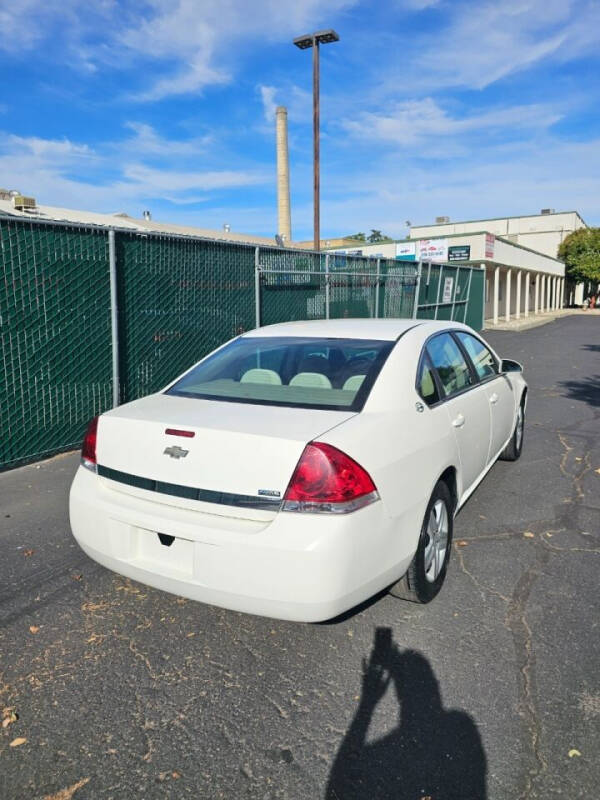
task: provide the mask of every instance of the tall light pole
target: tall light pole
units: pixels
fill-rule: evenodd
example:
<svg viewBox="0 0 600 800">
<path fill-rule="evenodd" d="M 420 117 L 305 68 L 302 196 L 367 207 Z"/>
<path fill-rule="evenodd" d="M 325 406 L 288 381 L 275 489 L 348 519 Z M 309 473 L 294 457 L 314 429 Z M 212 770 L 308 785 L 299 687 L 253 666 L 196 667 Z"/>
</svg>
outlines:
<svg viewBox="0 0 600 800">
<path fill-rule="evenodd" d="M 313 47 L 313 135 L 314 157 L 313 171 L 314 177 L 314 186 L 313 190 L 314 198 L 314 247 L 315 251 L 320 251 L 320 148 L 319 125 L 319 45 L 339 41 L 339 36 L 334 30 L 330 29 L 295 38 L 293 42 L 297 47 L 303 50 Z"/>
</svg>

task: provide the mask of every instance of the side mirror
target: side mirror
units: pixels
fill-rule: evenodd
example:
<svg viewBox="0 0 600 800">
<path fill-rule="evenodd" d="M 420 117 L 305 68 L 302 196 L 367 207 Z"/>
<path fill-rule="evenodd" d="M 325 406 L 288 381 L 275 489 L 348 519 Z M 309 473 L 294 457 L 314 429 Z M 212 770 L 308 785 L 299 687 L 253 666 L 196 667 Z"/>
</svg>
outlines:
<svg viewBox="0 0 600 800">
<path fill-rule="evenodd" d="M 502 359 L 500 365 L 500 373 L 519 372 L 523 372 L 523 366 L 518 362 L 513 360 L 507 359 Z"/>
</svg>

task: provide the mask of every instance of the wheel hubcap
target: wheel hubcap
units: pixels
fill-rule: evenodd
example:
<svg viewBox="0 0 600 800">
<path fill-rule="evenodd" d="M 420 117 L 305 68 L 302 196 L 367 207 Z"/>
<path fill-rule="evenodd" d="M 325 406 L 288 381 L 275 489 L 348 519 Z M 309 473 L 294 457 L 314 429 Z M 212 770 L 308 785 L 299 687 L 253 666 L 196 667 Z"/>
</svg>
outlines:
<svg viewBox="0 0 600 800">
<path fill-rule="evenodd" d="M 439 575 L 444 565 L 448 544 L 448 533 L 449 529 L 447 508 L 443 500 L 437 500 L 432 507 L 429 517 L 426 534 L 426 543 L 424 555 L 425 578 L 430 582 L 434 582 Z"/>
<path fill-rule="evenodd" d="M 518 412 L 516 430 L 516 439 L 515 441 L 517 450 L 520 449 L 523 437 L 524 421 L 523 409 L 520 405 Z"/>
</svg>

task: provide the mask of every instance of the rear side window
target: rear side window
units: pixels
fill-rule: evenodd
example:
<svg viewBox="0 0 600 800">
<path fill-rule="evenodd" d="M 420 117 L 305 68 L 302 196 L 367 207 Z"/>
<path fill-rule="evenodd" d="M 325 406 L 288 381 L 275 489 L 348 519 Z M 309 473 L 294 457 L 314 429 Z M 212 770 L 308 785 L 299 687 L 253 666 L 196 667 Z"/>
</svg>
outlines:
<svg viewBox="0 0 600 800">
<path fill-rule="evenodd" d="M 456 332 L 455 334 L 465 349 L 471 360 L 480 379 L 484 379 L 492 375 L 498 374 L 498 365 L 496 359 L 488 348 L 477 338 L 467 333 L 461 332 Z"/>
<path fill-rule="evenodd" d="M 430 340 L 426 349 L 433 365 L 440 379 L 446 397 L 457 393 L 469 387 L 473 381 L 469 367 L 457 344 L 448 332 L 437 336 Z"/>
<path fill-rule="evenodd" d="M 440 399 L 434 375 L 429 362 L 425 356 L 421 361 L 418 378 L 418 390 L 420 395 L 427 404 L 431 405 L 439 401 Z"/>
</svg>

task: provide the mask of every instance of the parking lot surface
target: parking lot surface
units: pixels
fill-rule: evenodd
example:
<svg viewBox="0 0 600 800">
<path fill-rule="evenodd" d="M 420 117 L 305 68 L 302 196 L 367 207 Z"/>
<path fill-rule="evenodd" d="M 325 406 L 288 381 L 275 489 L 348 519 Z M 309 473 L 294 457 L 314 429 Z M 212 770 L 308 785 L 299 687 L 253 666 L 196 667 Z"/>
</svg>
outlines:
<svg viewBox="0 0 600 800">
<path fill-rule="evenodd" d="M 598 589 L 600 558 L 600 324 L 581 314 L 524 333 L 494 332 L 488 338 L 501 355 L 522 361 L 530 388 L 524 452 L 519 463 L 497 463 L 456 520 L 454 549 L 445 586 L 433 604 L 419 607 L 385 595 L 335 622 L 317 625 L 290 623 L 240 614 L 183 600 L 120 577 L 91 562 L 71 539 L 66 500 L 79 455 L 69 454 L 0 475 L 0 710 L 9 723 L 0 730 L 0 798 L 220 798 L 437 799 L 598 798 L 600 750 L 600 637 Z"/>
</svg>

